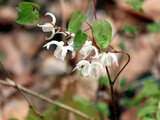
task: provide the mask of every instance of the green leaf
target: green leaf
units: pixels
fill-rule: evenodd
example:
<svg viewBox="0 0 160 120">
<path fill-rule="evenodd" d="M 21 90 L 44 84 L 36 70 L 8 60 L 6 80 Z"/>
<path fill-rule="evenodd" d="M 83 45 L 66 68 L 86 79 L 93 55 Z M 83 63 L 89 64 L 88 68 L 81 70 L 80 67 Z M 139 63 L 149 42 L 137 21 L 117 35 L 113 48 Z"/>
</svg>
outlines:
<svg viewBox="0 0 160 120">
<path fill-rule="evenodd" d="M 108 76 L 102 76 L 104 77 L 100 77 L 98 80 L 98 82 L 101 82 L 99 83 L 106 85 L 104 86 L 109 87 L 109 80 Z"/>
<path fill-rule="evenodd" d="M 119 46 L 121 50 L 121 51 L 125 51 L 126 50 L 125 45 L 125 43 L 123 42 L 121 42 L 120 41 Z"/>
<path fill-rule="evenodd" d="M 18 7 L 18 17 L 16 21 L 18 24 L 29 25 L 29 24 L 33 24 L 39 20 L 39 14 L 38 10 L 40 9 L 39 5 L 35 4 L 36 3 L 26 2 L 21 2 Z"/>
<path fill-rule="evenodd" d="M 149 98 L 148 98 L 145 104 L 147 106 L 151 106 L 149 105 L 154 106 L 158 106 L 159 98 L 151 97 Z"/>
<path fill-rule="evenodd" d="M 92 32 L 95 39 L 96 43 L 101 49 L 106 48 L 109 44 L 110 40 L 111 42 L 112 32 L 112 28 L 110 24 L 110 23 L 105 20 L 103 20 L 105 21 L 101 23 L 100 21 L 96 20 L 92 25 Z"/>
<path fill-rule="evenodd" d="M 125 86 L 126 82 L 126 79 L 124 78 L 123 77 L 120 81 L 120 87 L 121 87 Z"/>
<path fill-rule="evenodd" d="M 144 86 L 141 92 L 143 93 L 145 97 L 150 97 L 154 96 L 157 97 L 155 96 L 159 97 L 160 95 L 160 91 L 157 85 L 154 83 L 148 80 L 146 80 L 144 84 Z"/>
<path fill-rule="evenodd" d="M 160 109 L 159 109 L 156 114 L 156 116 L 157 120 L 160 120 Z"/>
<path fill-rule="evenodd" d="M 154 83 L 148 80 L 146 80 L 143 87 L 141 91 L 136 97 L 134 101 L 135 104 L 137 104 L 145 97 L 159 97 L 160 95 L 160 91 L 157 85 Z"/>
<path fill-rule="evenodd" d="M 77 96 L 73 96 L 73 100 L 76 102 L 78 102 L 82 104 L 83 106 L 88 107 L 91 105 L 91 102 L 85 99 L 81 98 Z"/>
<path fill-rule="evenodd" d="M 147 31 L 150 32 L 154 32 L 155 33 L 160 32 L 160 23 L 154 22 L 155 23 L 148 24 L 147 27 Z"/>
<path fill-rule="evenodd" d="M 125 34 L 127 32 L 128 32 L 133 35 L 135 35 L 137 31 L 136 27 L 134 26 L 128 25 L 124 25 L 122 29 L 122 33 Z"/>
<path fill-rule="evenodd" d="M 0 61 L 3 60 L 4 56 L 2 52 L 0 52 Z"/>
<path fill-rule="evenodd" d="M 75 34 L 74 41 L 74 50 L 76 51 L 78 49 L 86 42 L 87 38 L 87 34 L 86 33 L 82 33 L 82 31 L 80 30 Z"/>
<path fill-rule="evenodd" d="M 110 115 L 110 113 L 109 108 L 107 104 L 103 102 L 98 102 L 100 103 L 97 103 L 96 107 L 97 105 L 97 111 L 101 114 L 108 116 Z"/>
<path fill-rule="evenodd" d="M 157 106 L 145 106 L 141 108 L 138 110 L 138 111 L 136 116 L 139 117 L 145 117 L 146 115 L 150 115 L 156 113 L 157 109 L 158 109 Z"/>
<path fill-rule="evenodd" d="M 81 12 L 77 11 L 74 11 L 71 17 L 68 27 L 68 31 L 71 33 L 75 32 L 79 27 L 81 23 L 85 22 L 87 18 L 87 16 L 86 15 L 82 15 Z"/>
<path fill-rule="evenodd" d="M 148 116 L 145 116 L 144 118 L 143 116 L 141 120 L 157 120 Z"/>
<path fill-rule="evenodd" d="M 145 13 L 144 12 L 142 8 L 143 3 L 142 0 L 130 0 L 126 2 L 127 4 L 131 5 L 131 9 L 133 10 L 137 10 L 141 12 L 141 13 Z"/>
<path fill-rule="evenodd" d="M 127 98 L 125 98 L 122 102 L 123 105 L 128 106 L 134 106 L 134 105 L 131 99 Z"/>
<path fill-rule="evenodd" d="M 11 120 L 16 120 L 18 119 L 12 118 L 8 119 Z"/>
<path fill-rule="evenodd" d="M 139 103 L 142 99 L 142 97 L 143 99 L 145 95 L 143 94 L 145 93 L 138 93 L 140 94 L 136 95 L 136 98 L 134 100 L 134 105 L 138 105 Z"/>
</svg>

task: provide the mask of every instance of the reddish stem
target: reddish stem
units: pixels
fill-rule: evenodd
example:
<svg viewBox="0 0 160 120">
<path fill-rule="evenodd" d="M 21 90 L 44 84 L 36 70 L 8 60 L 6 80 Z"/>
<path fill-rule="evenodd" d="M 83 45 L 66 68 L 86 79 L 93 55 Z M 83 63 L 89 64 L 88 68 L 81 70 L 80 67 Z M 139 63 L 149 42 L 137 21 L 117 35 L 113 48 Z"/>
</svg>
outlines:
<svg viewBox="0 0 160 120">
<path fill-rule="evenodd" d="M 85 32 L 91 29 L 92 28 L 89 28 L 83 31 L 84 32 Z"/>
<path fill-rule="evenodd" d="M 108 46 L 114 50 L 110 52 L 115 53 L 121 53 L 127 55 L 128 59 L 124 66 L 123 66 L 116 76 L 113 81 L 113 83 L 115 83 L 117 79 L 120 74 L 128 64 L 130 61 L 130 55 L 126 52 L 122 51 L 118 51 L 114 49 L 111 45 Z"/>
<path fill-rule="evenodd" d="M 106 65 L 106 70 L 109 80 L 110 87 L 112 100 L 113 112 L 113 116 L 114 120 L 117 120 L 117 115 L 116 102 L 114 91 L 114 87 L 113 89 L 114 85 L 114 82 L 112 80 L 107 66 Z"/>
<path fill-rule="evenodd" d="M 121 53 L 127 55 L 128 59 L 124 66 L 123 66 L 116 76 L 113 81 L 113 83 L 115 83 L 118 77 L 124 69 L 128 64 L 130 61 L 130 55 L 127 53 L 123 51 L 115 51 L 112 53 Z"/>
<path fill-rule="evenodd" d="M 93 0 L 94 6 L 94 13 L 95 19 L 97 19 L 96 10 L 96 4 L 95 0 Z"/>
<path fill-rule="evenodd" d="M 85 23 L 91 28 L 93 27 L 86 21 Z"/>
</svg>

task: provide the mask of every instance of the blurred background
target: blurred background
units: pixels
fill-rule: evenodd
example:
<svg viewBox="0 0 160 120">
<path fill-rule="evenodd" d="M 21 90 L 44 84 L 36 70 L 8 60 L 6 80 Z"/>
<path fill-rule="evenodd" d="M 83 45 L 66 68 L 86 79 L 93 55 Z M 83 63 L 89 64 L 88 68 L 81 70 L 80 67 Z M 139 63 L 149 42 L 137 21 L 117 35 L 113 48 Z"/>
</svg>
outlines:
<svg viewBox="0 0 160 120">
<path fill-rule="evenodd" d="M 99 73 L 98 78 L 90 77 L 88 78 L 81 76 L 79 72 L 72 72 L 72 70 L 78 61 L 82 59 L 82 57 L 78 52 L 74 59 L 71 59 L 71 55 L 69 54 L 64 61 L 57 60 L 53 55 L 55 47 L 54 45 L 49 51 L 41 47 L 46 43 L 45 37 L 50 35 L 50 33 L 45 33 L 36 25 L 45 23 L 45 21 L 41 19 L 35 24 L 26 26 L 16 24 L 17 12 L 16 8 L 22 0 L 0 0 L 0 60 L 8 72 L 11 74 L 13 81 L 48 97 L 54 100 L 58 100 L 63 103 L 67 104 L 80 110 L 91 116 L 93 116 L 97 119 L 106 120 L 112 119 L 113 112 L 110 92 L 108 84 L 108 80 L 105 73 Z M 105 19 L 111 23 L 113 31 L 113 35 L 111 45 L 118 50 L 125 51 L 131 55 L 131 61 L 119 77 L 115 87 L 116 93 L 118 112 L 118 118 L 121 120 L 135 120 L 136 115 L 139 110 L 140 106 L 147 104 L 148 97 L 153 97 L 156 108 L 160 109 L 160 99 L 159 101 L 160 93 L 159 85 L 160 81 L 160 33 L 160 0 L 143 0 L 139 3 L 127 3 L 127 0 L 96 0 L 97 16 L 100 21 L 101 20 Z M 94 9 L 92 0 L 29 0 L 25 1 L 35 2 L 41 6 L 40 14 L 44 16 L 46 12 L 51 12 L 57 17 L 56 25 L 65 29 L 74 10 L 79 10 L 88 15 L 88 22 L 92 23 L 94 19 Z M 13 88 L 0 85 L 0 120 L 42 120 L 30 111 L 27 102 L 19 92 Z M 26 94 L 28 98 L 32 101 L 36 109 L 44 114 L 46 120 L 78 120 L 82 119 L 62 109 L 47 104 L 38 99 Z M 119 67 L 114 66 L 110 70 L 113 78 L 120 69 L 125 63 L 128 58 L 124 55 L 117 54 L 119 65 Z M 9 77 L 1 66 L 0 69 L 0 79 L 4 80 Z M 53 39 L 59 41 L 63 39 L 63 36 L 57 34 Z M 155 114 L 158 116 L 160 112 L 146 113 L 145 115 Z M 84 23 L 81 27 L 84 31 L 88 26 Z M 87 34 L 91 34 L 89 30 Z M 148 92 L 140 92 L 146 90 Z M 148 91 L 152 92 L 149 95 Z M 51 20 L 48 16 L 47 19 Z M 154 119 L 158 120 L 158 117 Z"/>
</svg>

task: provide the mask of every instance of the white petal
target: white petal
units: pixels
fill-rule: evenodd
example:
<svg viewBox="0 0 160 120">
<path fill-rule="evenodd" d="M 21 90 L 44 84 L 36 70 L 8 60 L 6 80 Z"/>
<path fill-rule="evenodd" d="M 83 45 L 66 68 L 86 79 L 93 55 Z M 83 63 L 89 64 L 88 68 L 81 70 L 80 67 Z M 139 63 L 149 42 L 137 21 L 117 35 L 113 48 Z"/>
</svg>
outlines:
<svg viewBox="0 0 160 120">
<path fill-rule="evenodd" d="M 97 48 L 93 46 L 93 48 L 95 51 L 95 56 L 92 58 L 98 58 L 99 57 Z"/>
<path fill-rule="evenodd" d="M 93 50 L 92 46 L 83 46 L 81 50 L 80 49 L 80 53 L 84 56 L 83 59 L 87 58 L 92 51 Z"/>
<path fill-rule="evenodd" d="M 55 14 L 49 13 L 51 12 L 47 12 L 45 15 L 47 16 L 48 15 L 52 17 L 52 23 L 55 24 L 56 23 L 56 19 L 54 15 Z"/>
<path fill-rule="evenodd" d="M 101 71 L 104 72 L 104 68 L 103 68 L 102 64 L 101 64 L 98 62 L 92 62 L 92 65 L 98 65 Z"/>
<path fill-rule="evenodd" d="M 69 46 L 65 46 L 66 49 L 72 52 L 74 51 L 73 47 Z"/>
<path fill-rule="evenodd" d="M 54 50 L 54 55 L 57 59 L 61 59 L 62 49 L 62 47 L 58 47 L 58 45 L 55 51 Z"/>
<path fill-rule="evenodd" d="M 89 77 L 89 65 L 85 65 L 82 69 L 81 74 L 82 72 L 82 75 L 87 77 L 88 75 Z"/>
<path fill-rule="evenodd" d="M 95 76 L 96 77 L 97 76 L 97 72 L 96 65 L 92 64 L 91 63 L 88 70 L 89 76 Z"/>
<path fill-rule="evenodd" d="M 73 47 L 73 39 L 70 39 L 67 43 L 68 45 Z"/>
<path fill-rule="evenodd" d="M 108 53 L 111 57 L 114 64 L 116 64 L 117 68 L 118 67 L 118 63 L 117 56 L 113 53 Z"/>
<path fill-rule="evenodd" d="M 73 70 L 73 71 L 77 69 L 80 70 L 82 66 L 88 65 L 89 67 L 89 62 L 85 60 L 80 60 L 82 61 L 78 62 L 76 66 Z"/>
<path fill-rule="evenodd" d="M 55 33 L 55 29 L 53 29 L 51 34 L 50 37 L 46 37 L 46 40 L 50 40 L 54 37 Z"/>
<path fill-rule="evenodd" d="M 64 46 L 62 49 L 61 60 L 65 60 L 64 59 L 67 53 L 67 50 Z"/>
<path fill-rule="evenodd" d="M 76 53 L 74 50 L 72 53 L 72 59 L 75 57 Z"/>
<path fill-rule="evenodd" d="M 54 29 L 52 25 L 49 23 L 44 23 L 46 24 L 42 25 L 37 24 L 38 27 L 41 27 L 43 32 L 49 32 L 53 30 Z"/>
<path fill-rule="evenodd" d="M 112 60 L 111 56 L 106 53 L 102 53 L 101 60 L 101 64 L 104 66 L 111 66 L 111 62 Z"/>
<path fill-rule="evenodd" d="M 92 45 L 92 41 L 89 41 L 87 40 L 84 45 L 85 46 L 87 46 L 90 45 L 88 46 Z"/>
<path fill-rule="evenodd" d="M 54 40 L 50 42 L 49 42 L 42 47 L 47 47 L 48 50 L 51 44 L 52 46 L 54 44 L 58 46 L 63 46 L 64 44 L 64 42 L 60 41 L 62 42 L 59 42 Z"/>
</svg>

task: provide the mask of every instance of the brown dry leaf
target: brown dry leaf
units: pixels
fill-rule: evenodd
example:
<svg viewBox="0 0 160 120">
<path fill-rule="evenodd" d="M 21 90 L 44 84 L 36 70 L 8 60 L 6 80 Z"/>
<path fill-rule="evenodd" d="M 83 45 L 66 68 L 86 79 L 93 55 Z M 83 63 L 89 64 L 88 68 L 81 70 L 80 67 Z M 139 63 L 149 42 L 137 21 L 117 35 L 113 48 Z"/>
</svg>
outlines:
<svg viewBox="0 0 160 120">
<path fill-rule="evenodd" d="M 160 3 L 160 0 L 145 0 L 143 4 L 143 8 L 146 15 L 153 19 L 153 20 L 158 21 L 160 22 L 160 5 L 159 7 Z"/>
<path fill-rule="evenodd" d="M 9 118 L 17 118 L 19 120 L 25 120 L 26 115 L 27 116 L 29 108 L 28 107 L 28 103 L 23 99 L 12 99 L 5 103 L 5 105 L 1 108 L 0 109 L 1 112 L 0 113 L 1 113 L 0 116 L 1 114 L 0 118 L 2 118 L 2 120 L 9 120 Z"/>
<path fill-rule="evenodd" d="M 23 69 L 23 65 L 21 59 L 20 52 L 16 47 L 14 44 L 14 40 L 12 35 L 10 34 L 0 34 L 0 48 L 4 54 L 5 55 L 4 66 L 6 66 L 7 69 L 16 75 L 18 75 L 22 73 Z"/>
<path fill-rule="evenodd" d="M 160 6 L 159 8 L 160 1 L 158 0 L 145 0 L 143 3 L 142 7 L 144 11 L 144 14 L 141 13 L 137 11 L 132 11 L 131 13 L 139 15 L 142 17 L 149 19 L 155 20 L 156 21 L 160 21 Z M 125 3 L 129 0 L 115 0 L 116 3 L 118 7 L 122 8 L 124 10 L 130 10 L 131 12 L 130 7 L 128 4 Z"/>
<path fill-rule="evenodd" d="M 150 71 L 151 68 L 153 64 L 155 56 L 155 50 L 156 50 L 153 44 L 155 40 L 150 34 L 144 34 L 140 36 L 137 36 L 134 40 L 133 38 L 131 39 L 123 37 L 116 37 L 112 43 L 113 46 L 117 46 L 119 44 L 118 41 L 120 42 L 123 39 L 125 43 L 126 48 L 126 52 L 128 52 L 131 58 L 131 60 L 127 67 L 124 70 L 121 74 L 119 78 L 125 78 L 129 81 L 135 80 L 143 74 L 149 71 Z M 126 60 L 126 56 L 124 56 L 120 59 L 122 59 L 122 62 L 118 64 L 120 64 L 119 68 L 120 68 L 125 64 Z"/>
<path fill-rule="evenodd" d="M 30 58 L 34 57 L 42 47 L 46 41 L 45 40 L 44 35 L 43 33 L 39 33 L 35 32 L 36 33 L 31 32 L 21 31 L 14 31 L 14 35 L 17 47 L 21 52 L 22 53 L 26 56 L 24 57 Z"/>
<path fill-rule="evenodd" d="M 128 109 L 126 110 L 122 113 L 122 114 L 120 118 L 122 119 L 120 120 L 135 120 L 137 110 L 136 112 L 136 109 Z"/>
<path fill-rule="evenodd" d="M 0 6 L 0 24 L 5 24 L 3 25 L 10 24 L 11 24 L 15 22 L 17 17 L 17 13 L 16 9 L 13 8 L 8 6 Z"/>
</svg>

